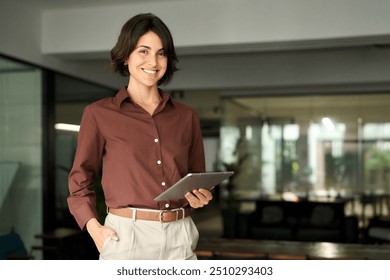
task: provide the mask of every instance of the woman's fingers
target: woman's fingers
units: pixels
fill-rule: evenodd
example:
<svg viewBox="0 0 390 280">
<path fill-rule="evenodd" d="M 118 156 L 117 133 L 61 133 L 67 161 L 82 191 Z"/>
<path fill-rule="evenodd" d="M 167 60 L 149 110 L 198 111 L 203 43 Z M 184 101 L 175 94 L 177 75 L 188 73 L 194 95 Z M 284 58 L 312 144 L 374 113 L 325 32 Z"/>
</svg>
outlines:
<svg viewBox="0 0 390 280">
<path fill-rule="evenodd" d="M 191 192 L 188 192 L 185 196 L 188 201 L 193 208 L 199 208 L 204 206 L 208 204 L 211 199 L 213 198 L 212 194 L 209 190 L 203 189 L 197 189 Z"/>
</svg>

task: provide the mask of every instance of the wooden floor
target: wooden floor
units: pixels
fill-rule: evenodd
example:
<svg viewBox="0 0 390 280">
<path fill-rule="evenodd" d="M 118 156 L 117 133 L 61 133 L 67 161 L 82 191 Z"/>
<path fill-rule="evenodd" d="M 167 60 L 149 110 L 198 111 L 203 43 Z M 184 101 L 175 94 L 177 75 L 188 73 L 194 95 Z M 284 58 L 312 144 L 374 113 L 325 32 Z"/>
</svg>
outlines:
<svg viewBox="0 0 390 280">
<path fill-rule="evenodd" d="M 210 259 L 270 259 L 310 260 L 331 259 L 358 260 L 390 260 L 390 245 L 382 244 L 353 244 L 321 242 L 306 242 L 284 241 L 258 240 L 232 239 L 216 238 L 208 237 L 210 238 L 201 238 L 198 243 L 197 252 L 199 258 Z"/>
</svg>

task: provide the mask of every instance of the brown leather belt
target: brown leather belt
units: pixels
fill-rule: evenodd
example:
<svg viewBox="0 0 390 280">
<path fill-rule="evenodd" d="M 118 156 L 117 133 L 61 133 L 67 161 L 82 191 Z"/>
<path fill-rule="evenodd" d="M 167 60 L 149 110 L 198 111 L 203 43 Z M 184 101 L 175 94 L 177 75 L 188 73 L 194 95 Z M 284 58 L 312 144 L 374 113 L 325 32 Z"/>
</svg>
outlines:
<svg viewBox="0 0 390 280">
<path fill-rule="evenodd" d="M 167 222 L 171 222 L 183 219 L 186 217 L 190 216 L 191 212 L 191 208 L 182 208 L 171 210 L 149 210 L 134 208 L 109 208 L 109 213 L 122 217 L 131 218 L 135 220 L 140 219 L 138 220 L 159 221 L 164 223 Z"/>
</svg>

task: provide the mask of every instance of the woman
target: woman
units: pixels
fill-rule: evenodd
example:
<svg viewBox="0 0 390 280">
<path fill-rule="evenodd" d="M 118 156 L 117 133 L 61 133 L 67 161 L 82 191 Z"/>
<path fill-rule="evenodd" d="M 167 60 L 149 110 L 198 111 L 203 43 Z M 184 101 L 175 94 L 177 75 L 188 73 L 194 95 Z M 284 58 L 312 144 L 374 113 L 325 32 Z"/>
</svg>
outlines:
<svg viewBox="0 0 390 280">
<path fill-rule="evenodd" d="M 190 216 L 192 208 L 198 208 L 208 204 L 212 197 L 211 192 L 201 188 L 185 195 L 184 199 L 171 201 L 153 201 L 155 197 L 190 172 L 203 172 L 205 168 L 204 150 L 198 116 L 190 108 L 174 101 L 159 86 L 169 82 L 176 70 L 177 59 L 171 34 L 166 25 L 155 15 L 149 13 L 134 16 L 123 25 L 117 43 L 111 51 L 112 65 L 115 72 L 129 76 L 128 86 L 119 90 L 115 97 L 106 98 L 90 104 L 85 108 L 81 122 L 77 149 L 73 166 L 69 176 L 69 190 L 68 205 L 71 212 L 81 229 L 86 229 L 93 239 L 102 259 L 196 259 L 194 251 L 198 238 L 198 231 Z M 99 224 L 96 206 L 96 195 L 90 188 L 102 169 L 102 184 L 108 212 L 104 225 Z"/>
</svg>

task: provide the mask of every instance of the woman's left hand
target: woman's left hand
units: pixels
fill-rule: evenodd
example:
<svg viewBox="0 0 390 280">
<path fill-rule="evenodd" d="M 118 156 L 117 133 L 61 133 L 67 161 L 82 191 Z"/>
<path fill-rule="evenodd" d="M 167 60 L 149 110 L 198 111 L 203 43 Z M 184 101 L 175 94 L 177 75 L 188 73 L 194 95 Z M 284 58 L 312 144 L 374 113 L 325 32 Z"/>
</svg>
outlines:
<svg viewBox="0 0 390 280">
<path fill-rule="evenodd" d="M 185 197 L 188 201 L 191 207 L 194 208 L 200 208 L 208 204 L 211 199 L 212 201 L 213 196 L 211 192 L 209 190 L 200 188 L 186 194 Z"/>
</svg>

